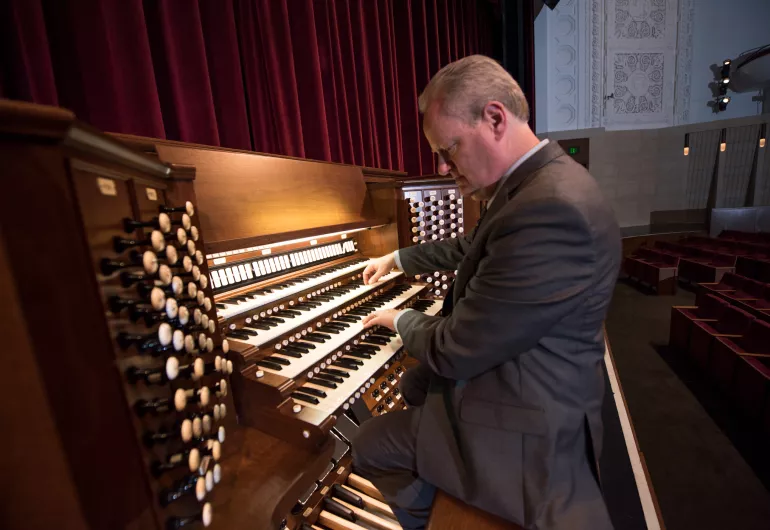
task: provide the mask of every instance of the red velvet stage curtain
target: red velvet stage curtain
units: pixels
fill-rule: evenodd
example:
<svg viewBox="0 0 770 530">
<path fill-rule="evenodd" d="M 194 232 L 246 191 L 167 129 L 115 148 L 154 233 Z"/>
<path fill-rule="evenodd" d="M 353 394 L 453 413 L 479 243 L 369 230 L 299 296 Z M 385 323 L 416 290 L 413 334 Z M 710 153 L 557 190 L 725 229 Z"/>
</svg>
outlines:
<svg viewBox="0 0 770 530">
<path fill-rule="evenodd" d="M 448 62 L 475 53 L 493 54 L 491 33 L 496 30 L 495 2 L 485 0 L 144 0 L 0 0 L 0 96 L 71 108 L 82 119 L 103 130 L 286 155 L 427 174 L 434 172 L 434 159 L 421 133 L 416 98 L 433 73 Z"/>
</svg>

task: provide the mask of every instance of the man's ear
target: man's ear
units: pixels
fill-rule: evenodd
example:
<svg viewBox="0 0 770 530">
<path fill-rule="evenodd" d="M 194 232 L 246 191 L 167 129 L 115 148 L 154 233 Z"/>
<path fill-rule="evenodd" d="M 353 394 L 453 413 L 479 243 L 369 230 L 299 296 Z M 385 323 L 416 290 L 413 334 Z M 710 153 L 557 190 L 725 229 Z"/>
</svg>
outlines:
<svg viewBox="0 0 770 530">
<path fill-rule="evenodd" d="M 496 138 L 501 138 L 507 128 L 507 117 L 503 106 L 500 102 L 492 101 L 486 104 L 483 111 L 484 120 L 489 124 Z"/>
</svg>

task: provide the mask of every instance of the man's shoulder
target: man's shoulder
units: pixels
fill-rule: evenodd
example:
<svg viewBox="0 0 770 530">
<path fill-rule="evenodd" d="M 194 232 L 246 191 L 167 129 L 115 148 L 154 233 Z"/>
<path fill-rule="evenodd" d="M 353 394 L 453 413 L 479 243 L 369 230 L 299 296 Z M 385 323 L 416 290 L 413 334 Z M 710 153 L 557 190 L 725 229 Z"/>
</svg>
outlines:
<svg viewBox="0 0 770 530">
<path fill-rule="evenodd" d="M 557 158 L 538 169 L 521 189 L 511 195 L 503 210 L 503 217 L 507 217 L 508 222 L 527 223 L 542 210 L 563 212 L 565 219 L 581 218 L 588 225 L 606 225 L 614 223 L 614 213 L 595 180 L 585 168 L 566 155 Z M 521 215 L 530 212 L 531 216 Z"/>
</svg>

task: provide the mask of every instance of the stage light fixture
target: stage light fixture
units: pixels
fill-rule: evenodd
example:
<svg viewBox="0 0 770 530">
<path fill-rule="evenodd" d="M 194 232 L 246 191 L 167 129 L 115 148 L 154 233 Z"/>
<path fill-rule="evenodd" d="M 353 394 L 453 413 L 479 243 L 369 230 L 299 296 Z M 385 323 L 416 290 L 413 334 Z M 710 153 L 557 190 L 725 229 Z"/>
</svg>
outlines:
<svg viewBox="0 0 770 530">
<path fill-rule="evenodd" d="M 725 111 L 727 107 L 731 100 L 730 96 L 722 95 L 724 96 L 720 96 L 717 100 L 717 105 L 718 111 Z"/>
<path fill-rule="evenodd" d="M 729 84 L 730 80 L 730 78 L 728 77 L 726 77 L 721 80 L 721 82 L 724 86 L 725 85 Z"/>
</svg>

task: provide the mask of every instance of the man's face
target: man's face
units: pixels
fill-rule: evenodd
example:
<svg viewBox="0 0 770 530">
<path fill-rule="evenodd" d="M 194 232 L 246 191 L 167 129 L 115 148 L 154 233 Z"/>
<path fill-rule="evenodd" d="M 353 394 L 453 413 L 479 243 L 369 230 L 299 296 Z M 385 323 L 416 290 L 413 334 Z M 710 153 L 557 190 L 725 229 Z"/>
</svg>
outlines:
<svg viewBox="0 0 770 530">
<path fill-rule="evenodd" d="M 443 113 L 440 102 L 436 101 L 429 106 L 424 115 L 424 133 L 432 149 L 438 156 L 437 168 L 439 174 L 452 176 L 462 195 L 482 199 L 483 190 L 496 182 L 500 176 L 490 170 L 490 152 L 499 146 L 495 141 L 493 129 L 484 116 L 471 125 L 461 118 Z"/>
</svg>

